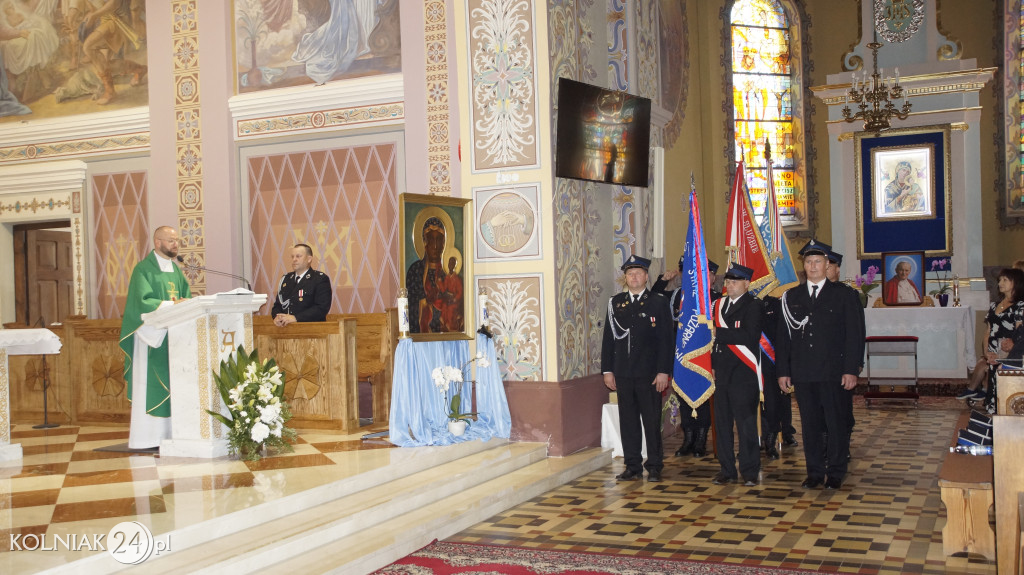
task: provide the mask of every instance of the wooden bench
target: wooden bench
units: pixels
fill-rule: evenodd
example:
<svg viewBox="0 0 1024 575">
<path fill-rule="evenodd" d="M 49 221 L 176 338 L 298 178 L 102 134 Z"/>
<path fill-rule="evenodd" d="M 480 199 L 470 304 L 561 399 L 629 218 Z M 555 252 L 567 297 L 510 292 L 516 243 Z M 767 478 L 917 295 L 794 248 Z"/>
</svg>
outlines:
<svg viewBox="0 0 1024 575">
<path fill-rule="evenodd" d="M 370 382 L 372 397 L 372 417 L 375 425 L 388 423 L 393 379 L 394 354 L 398 343 L 397 308 L 389 308 L 383 313 L 355 314 L 329 314 L 327 320 L 332 321 L 338 319 L 355 319 L 356 325 L 357 380 L 361 382 Z"/>
<path fill-rule="evenodd" d="M 947 512 L 947 520 L 942 530 L 943 552 L 944 556 L 967 552 L 979 554 L 990 560 L 996 560 L 995 534 L 989 524 L 989 509 L 994 505 L 993 476 L 993 458 L 989 456 L 975 456 L 967 454 L 947 453 L 940 468 L 938 481 L 942 500 Z M 958 420 L 950 446 L 956 445 L 958 430 L 967 427 L 970 411 L 964 411 Z"/>
<path fill-rule="evenodd" d="M 993 419 L 993 438 L 994 488 L 997 542 L 997 570 L 999 575 L 1020 573 L 1020 537 L 1021 531 L 1019 502 L 1021 493 L 1024 492 L 1024 468 L 1020 465 L 1024 457 L 1024 418 L 1016 415 L 995 415 Z"/>
</svg>

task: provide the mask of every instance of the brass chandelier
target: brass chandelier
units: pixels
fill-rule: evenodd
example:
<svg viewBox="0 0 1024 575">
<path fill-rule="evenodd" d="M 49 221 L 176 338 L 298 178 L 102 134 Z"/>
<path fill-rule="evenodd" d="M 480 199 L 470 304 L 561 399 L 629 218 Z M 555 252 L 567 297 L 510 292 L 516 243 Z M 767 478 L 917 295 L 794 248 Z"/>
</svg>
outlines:
<svg viewBox="0 0 1024 575">
<path fill-rule="evenodd" d="M 866 45 L 872 51 L 873 71 L 869 79 L 866 72 L 858 79 L 856 72 L 853 73 L 851 87 L 846 96 L 846 105 L 841 111 L 846 122 L 863 121 L 865 131 L 879 132 L 890 127 L 892 116 L 904 121 L 908 117 L 911 107 L 899 83 L 899 69 L 895 67 L 895 77 L 884 78 L 878 67 L 878 50 L 883 45 L 875 41 Z M 858 105 L 859 111 L 853 113 L 849 105 L 851 102 Z M 903 97 L 902 107 L 898 109 L 893 102 Z"/>
</svg>

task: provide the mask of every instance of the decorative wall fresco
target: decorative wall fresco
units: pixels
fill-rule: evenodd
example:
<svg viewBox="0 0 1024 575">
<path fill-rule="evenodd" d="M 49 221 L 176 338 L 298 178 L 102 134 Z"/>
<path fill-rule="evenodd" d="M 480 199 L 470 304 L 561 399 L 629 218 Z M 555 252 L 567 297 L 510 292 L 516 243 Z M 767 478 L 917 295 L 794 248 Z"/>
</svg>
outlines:
<svg viewBox="0 0 1024 575">
<path fill-rule="evenodd" d="M 672 113 L 671 118 L 664 129 L 664 144 L 667 148 L 673 146 L 680 134 L 686 104 L 689 81 L 689 57 L 687 12 L 685 0 L 660 0 L 659 53 L 660 78 L 661 82 L 658 100 L 662 108 Z"/>
<path fill-rule="evenodd" d="M 206 267 L 205 252 L 205 210 L 203 200 L 203 162 L 200 105 L 199 63 L 198 59 L 199 41 L 196 0 L 177 0 L 172 5 L 173 74 L 175 89 L 175 110 L 176 122 L 175 141 L 176 163 L 176 188 L 178 196 L 178 211 L 179 257 L 184 258 L 183 273 L 188 277 L 192 295 L 204 295 L 206 287 L 205 274 L 200 268 Z"/>
<path fill-rule="evenodd" d="M 551 208 L 554 220 L 554 228 L 557 335 L 558 339 L 557 377 L 564 380 L 585 375 L 586 353 L 585 342 L 585 299 L 583 246 L 584 228 L 580 181 L 556 178 Z M 551 82 L 551 120 L 552 140 L 556 142 L 558 77 L 574 79 L 580 74 L 577 51 L 582 35 L 577 23 L 584 21 L 577 15 L 577 3 L 572 0 L 548 0 L 549 60 L 552 71 Z"/>
<path fill-rule="evenodd" d="M 291 270 L 288 255 L 294 243 L 307 243 L 314 251 L 314 267 L 328 274 L 333 286 L 332 313 L 357 313 L 382 312 L 395 304 L 399 284 L 398 257 L 398 179 L 395 142 L 387 142 L 339 148 L 251 157 L 245 164 L 249 201 L 248 218 L 251 231 L 252 283 L 256 293 L 276 294 L 281 277 Z M 269 314 L 269 305 L 262 311 Z"/>
<path fill-rule="evenodd" d="M 474 189 L 474 205 L 476 210 L 477 238 L 475 245 L 477 260 L 500 259 L 534 259 L 541 256 L 541 235 L 540 216 L 538 212 L 539 184 L 521 184 L 514 187 L 503 186 Z"/>
<path fill-rule="evenodd" d="M 236 71 L 236 85 L 238 93 L 309 84 L 322 84 L 328 81 L 401 71 L 399 0 L 234 0 Z"/>
<path fill-rule="evenodd" d="M 467 0 L 467 7 L 470 48 L 473 54 L 469 71 L 472 83 L 471 118 L 472 164 L 474 171 L 516 167 L 538 166 L 538 124 L 536 107 L 534 17 L 532 0 Z"/>
<path fill-rule="evenodd" d="M 542 352 L 544 345 L 540 319 L 543 315 L 542 303 L 542 284 L 540 275 L 524 275 L 508 277 L 493 277 L 477 276 L 477 293 L 482 289 L 486 293 L 490 328 L 494 336 L 498 364 L 504 381 L 538 381 L 542 379 L 544 368 Z"/>
<path fill-rule="evenodd" d="M 0 45 L 2 49 L 2 65 L 0 69 L 0 121 L 19 121 L 26 118 L 48 118 L 148 105 L 147 61 L 145 0 L 123 0 L 106 9 L 107 0 L 4 0 L 0 5 Z"/>
<path fill-rule="evenodd" d="M 150 247 L 150 230 L 147 222 L 148 182 L 147 173 L 143 171 L 93 175 L 90 184 L 92 200 L 91 218 L 92 239 L 92 263 L 96 271 L 93 309 L 97 319 L 109 319 L 120 318 L 123 312 L 131 274 L 136 263 L 147 254 Z"/>
<path fill-rule="evenodd" d="M 430 176 L 429 193 L 434 194 L 451 195 L 451 146 L 449 129 L 450 117 L 449 95 L 447 13 L 444 0 L 427 0 L 424 4 L 424 31 L 427 96 L 428 158 Z"/>
</svg>

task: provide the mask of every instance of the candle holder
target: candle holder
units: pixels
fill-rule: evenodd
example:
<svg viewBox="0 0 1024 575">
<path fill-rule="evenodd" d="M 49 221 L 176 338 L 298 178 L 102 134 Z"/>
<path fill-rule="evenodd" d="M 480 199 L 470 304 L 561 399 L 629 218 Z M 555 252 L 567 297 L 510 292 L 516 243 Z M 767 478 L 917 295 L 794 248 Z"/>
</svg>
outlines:
<svg viewBox="0 0 1024 575">
<path fill-rule="evenodd" d="M 410 329 L 408 295 L 407 288 L 400 288 L 398 294 L 397 302 L 398 318 L 398 326 L 400 333 L 399 339 L 406 339 L 409 337 L 408 333 Z"/>
<path fill-rule="evenodd" d="M 953 302 L 952 307 L 961 307 L 961 304 L 959 294 L 959 279 L 957 275 L 954 275 L 952 281 Z"/>
</svg>

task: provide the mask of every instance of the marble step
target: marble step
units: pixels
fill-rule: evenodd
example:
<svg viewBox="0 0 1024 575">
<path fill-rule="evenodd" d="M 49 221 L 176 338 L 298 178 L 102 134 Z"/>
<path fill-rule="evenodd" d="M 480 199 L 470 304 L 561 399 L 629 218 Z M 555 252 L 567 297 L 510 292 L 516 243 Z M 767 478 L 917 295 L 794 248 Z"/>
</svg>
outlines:
<svg viewBox="0 0 1024 575">
<path fill-rule="evenodd" d="M 174 552 L 150 559 L 138 569 L 141 573 L 184 573 L 201 574 L 244 573 L 255 571 L 272 562 L 291 560 L 314 549 L 367 529 L 380 522 L 400 517 L 410 511 L 543 460 L 546 456 L 546 445 L 537 443 L 510 443 L 506 442 L 390 481 L 381 481 L 375 486 L 330 500 L 325 500 L 316 506 L 256 524 L 248 524 L 245 529 L 210 540 L 208 531 L 206 542 L 183 549 L 174 537 Z"/>
<path fill-rule="evenodd" d="M 447 538 L 501 512 L 611 463 L 611 450 L 593 448 L 562 458 L 548 458 L 421 507 L 308 551 L 299 556 L 285 558 L 252 573 L 278 575 L 284 570 L 302 574 L 325 573 L 352 575 L 370 573 L 424 547 L 434 540 Z M 233 569 L 233 565 L 227 564 L 226 568 Z"/>
<path fill-rule="evenodd" d="M 393 449 L 386 450 L 386 457 L 379 457 L 380 451 L 373 451 L 376 463 L 366 467 L 360 458 L 353 458 L 353 474 L 343 479 L 280 497 L 273 500 L 201 521 L 163 533 L 156 534 L 156 539 L 163 542 L 172 541 L 172 553 L 149 559 L 143 566 L 157 563 L 161 560 L 168 560 L 181 552 L 209 543 L 216 538 L 222 538 L 309 510 L 316 510 L 326 503 L 352 496 L 391 482 L 424 472 L 511 444 L 506 439 L 492 439 L 486 442 L 469 441 L 447 446 Z M 45 574 L 100 575 L 124 571 L 130 567 L 118 563 L 105 551 L 44 571 Z M 220 490 L 217 495 L 230 496 L 226 491 Z"/>
</svg>

